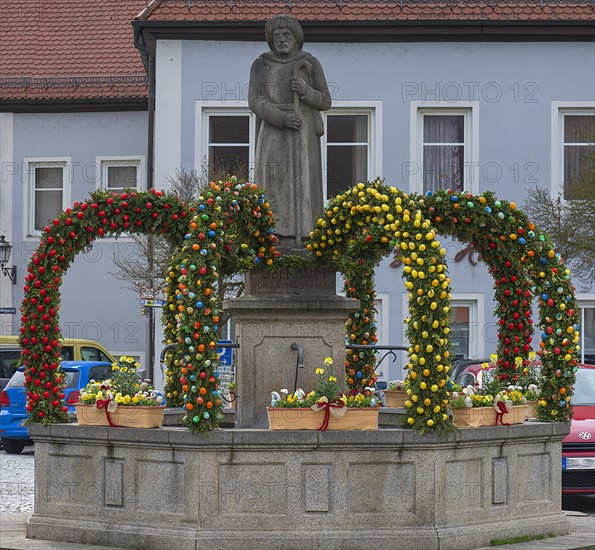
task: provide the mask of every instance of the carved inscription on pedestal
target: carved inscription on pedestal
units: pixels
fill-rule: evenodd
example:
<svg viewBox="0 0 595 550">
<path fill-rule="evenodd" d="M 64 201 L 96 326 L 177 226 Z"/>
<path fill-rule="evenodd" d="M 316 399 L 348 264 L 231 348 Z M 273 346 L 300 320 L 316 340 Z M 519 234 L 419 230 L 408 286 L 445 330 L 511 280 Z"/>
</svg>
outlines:
<svg viewBox="0 0 595 550">
<path fill-rule="evenodd" d="M 248 294 L 259 295 L 272 293 L 309 296 L 336 295 L 336 270 L 325 268 L 304 268 L 296 270 L 287 269 L 271 270 L 256 269 L 249 272 L 246 277 L 246 289 Z"/>
</svg>

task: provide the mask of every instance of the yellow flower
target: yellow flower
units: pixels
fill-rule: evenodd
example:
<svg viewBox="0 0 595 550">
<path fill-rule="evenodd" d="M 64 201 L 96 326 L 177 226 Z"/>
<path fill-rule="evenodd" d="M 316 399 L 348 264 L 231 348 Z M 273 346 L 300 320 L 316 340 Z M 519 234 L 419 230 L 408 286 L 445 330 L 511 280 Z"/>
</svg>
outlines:
<svg viewBox="0 0 595 550">
<path fill-rule="evenodd" d="M 102 391 L 99 391 L 96 396 L 96 399 L 99 400 L 103 399 L 104 397 Z"/>
<path fill-rule="evenodd" d="M 487 362 L 483 362 L 485 363 L 482 363 L 481 367 L 483 368 L 481 369 L 487 369 L 489 368 L 489 364 Z"/>
<path fill-rule="evenodd" d="M 337 380 L 336 377 L 330 376 L 329 377 L 329 381 L 332 382 Z"/>
<path fill-rule="evenodd" d="M 320 368 L 316 368 L 316 371 L 315 371 L 317 375 L 321 375 L 325 373 L 324 369 Z"/>
<path fill-rule="evenodd" d="M 297 400 L 296 399 L 293 394 L 291 394 L 287 396 L 287 400 L 289 403 L 293 403 Z"/>
<path fill-rule="evenodd" d="M 134 404 L 138 403 L 139 399 L 137 396 L 133 396 L 131 400 L 133 404 Z"/>
<path fill-rule="evenodd" d="M 331 357 L 327 357 L 324 359 L 324 363 L 327 367 L 333 364 L 333 361 Z"/>
<path fill-rule="evenodd" d="M 128 395 L 127 395 L 123 397 L 123 403 L 126 405 L 130 403 L 131 401 L 131 397 Z"/>
<path fill-rule="evenodd" d="M 516 365 L 518 366 L 522 365 L 523 360 L 522 359 L 521 357 L 515 357 L 515 361 L 514 359 Z"/>
<path fill-rule="evenodd" d="M 496 364 L 498 358 L 497 354 L 491 354 L 490 357 L 490 363 L 494 365 Z"/>
<path fill-rule="evenodd" d="M 119 391 L 115 396 L 115 401 L 118 403 L 123 402 L 123 398 L 121 393 Z"/>
<path fill-rule="evenodd" d="M 530 351 L 532 352 L 529 352 L 528 357 L 531 362 L 535 361 L 536 357 L 536 353 L 534 351 Z"/>
</svg>

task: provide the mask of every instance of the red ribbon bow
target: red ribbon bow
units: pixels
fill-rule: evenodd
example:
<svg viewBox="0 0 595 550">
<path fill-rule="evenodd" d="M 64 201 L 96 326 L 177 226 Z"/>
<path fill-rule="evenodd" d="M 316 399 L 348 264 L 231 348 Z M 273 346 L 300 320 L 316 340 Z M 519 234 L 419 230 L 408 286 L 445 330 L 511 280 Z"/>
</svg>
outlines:
<svg viewBox="0 0 595 550">
<path fill-rule="evenodd" d="M 511 426 L 509 425 L 511 424 L 502 422 L 503 415 L 508 413 L 508 410 L 504 402 L 500 401 L 497 402 L 496 418 L 495 425 L 499 425 L 498 424 L 499 421 L 501 425 L 506 426 Z"/>
<path fill-rule="evenodd" d="M 329 423 L 331 411 L 331 407 L 332 408 L 340 409 L 346 406 L 341 400 L 337 399 L 330 402 L 321 401 L 315 404 L 320 408 L 324 410 L 324 417 L 323 421 L 321 425 L 317 430 L 323 432 L 327 430 Z"/>
<path fill-rule="evenodd" d="M 108 409 L 109 404 L 112 398 L 108 395 L 107 399 L 103 400 L 97 400 L 96 403 L 96 407 L 99 409 L 104 409 L 105 411 L 106 418 L 110 427 L 119 427 L 118 425 L 113 423 L 110 417 Z"/>
</svg>

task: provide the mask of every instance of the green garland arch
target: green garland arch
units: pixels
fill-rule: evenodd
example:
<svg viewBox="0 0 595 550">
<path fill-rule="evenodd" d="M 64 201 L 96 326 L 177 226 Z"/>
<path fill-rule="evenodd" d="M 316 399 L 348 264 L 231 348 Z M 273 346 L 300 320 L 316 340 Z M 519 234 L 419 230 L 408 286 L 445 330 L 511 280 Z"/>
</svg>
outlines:
<svg viewBox="0 0 595 550">
<path fill-rule="evenodd" d="M 367 185 L 360 184 L 329 201 L 325 214 L 318 222 L 307 246 L 322 261 L 338 268 L 353 285 L 354 276 L 361 282 L 361 260 L 371 269 L 396 246 L 400 248 L 405 264 L 403 276 L 409 293 L 409 313 L 407 333 L 410 344 L 408 365 L 411 394 L 408 404 L 407 425 L 422 432 L 431 429 L 450 430 L 446 408 L 448 404 L 446 384 L 450 367 L 449 339 L 450 283 L 444 258 L 445 252 L 436 238 L 436 232 L 416 202 L 396 188 L 384 186 L 380 180 Z M 347 377 L 348 385 L 357 390 L 368 377 L 365 362 L 359 362 L 357 372 L 353 365 L 348 365 Z M 364 300 L 364 307 L 359 316 L 371 314 L 368 300 Z M 367 293 L 373 280 L 363 273 L 367 280 L 362 291 Z M 371 327 L 367 322 L 359 334 L 361 342 L 362 331 Z"/>
<path fill-rule="evenodd" d="M 67 408 L 64 404 L 64 380 L 60 357 L 61 353 L 59 315 L 62 277 L 76 256 L 97 238 L 124 233 L 147 234 L 162 233 L 171 243 L 179 243 L 183 238 L 192 210 L 175 196 L 151 189 L 147 192 L 128 191 L 121 194 L 98 191 L 92 194 L 86 201 L 78 202 L 60 214 L 44 228 L 40 243 L 28 266 L 24 289 L 25 293 L 21 308 L 21 325 L 19 342 L 23 350 L 27 396 L 26 410 L 31 414 L 26 423 L 51 423 L 68 421 Z"/>
<path fill-rule="evenodd" d="M 223 415 L 223 410 L 217 369 L 219 362 L 216 344 L 221 305 L 217 299 L 216 285 L 220 275 L 242 272 L 259 263 L 271 266 L 275 255 L 272 213 L 262 191 L 252 184 L 240 184 L 233 178 L 227 182 L 212 183 L 199 199 L 196 214 L 191 221 L 181 248 L 172 260 L 166 280 L 167 307 L 163 317 L 167 342 L 178 344 L 169 360 L 166 382 L 166 394 L 169 405 L 185 408 L 184 424 L 193 431 L 206 431 L 216 428 Z"/>
<path fill-rule="evenodd" d="M 532 287 L 539 298 L 541 340 L 538 351 L 542 364 L 541 376 L 542 380 L 539 415 L 542 420 L 564 420 L 572 417 L 571 399 L 577 362 L 578 326 L 578 306 L 568 270 L 548 235 L 539 230 L 513 202 L 498 200 L 491 191 L 476 195 L 446 190 L 415 197 L 438 232 L 472 244 L 481 255 L 494 279 L 496 307 L 494 313 L 499 319 L 497 375 L 504 382 L 517 380 L 517 356 L 522 359 L 521 365 L 527 364 L 532 340 Z"/>
<path fill-rule="evenodd" d="M 373 267 L 397 245 L 405 263 L 404 276 L 408 276 L 419 262 L 392 234 L 390 223 L 404 212 L 395 198 L 410 200 L 409 207 L 420 209 L 435 231 L 472 244 L 480 253 L 494 279 L 496 308 L 495 313 L 499 320 L 497 373 L 503 384 L 517 380 L 517 358 L 527 365 L 534 325 L 531 317 L 532 287 L 539 297 L 541 339 L 539 353 L 542 363 L 542 385 L 539 414 L 542 420 L 566 420 L 572 417 L 571 399 L 577 362 L 578 326 L 578 308 L 568 268 L 564 264 L 549 237 L 533 225 L 514 203 L 498 200 L 491 191 L 478 195 L 447 190 L 432 194 L 407 196 L 377 180 L 366 185 L 361 184 L 331 200 L 317 228 L 311 235 L 310 250 L 323 260 L 338 265 L 346 276 L 348 295 L 362 299 L 362 308 L 347 324 L 354 330 L 347 336 L 353 341 L 369 340 L 375 328 L 373 316 Z M 409 292 L 410 313 L 407 332 L 411 345 L 408 369 L 418 375 L 415 367 L 419 357 L 419 331 L 426 332 L 415 314 L 415 304 L 421 297 Z M 348 357 L 346 371 L 348 387 L 357 390 L 368 380 L 367 373 L 371 368 L 367 362 L 350 362 Z M 420 409 L 417 398 L 410 408 L 414 416 L 414 427 L 421 423 L 415 415 Z M 358 219 L 357 213 L 366 213 Z"/>
</svg>

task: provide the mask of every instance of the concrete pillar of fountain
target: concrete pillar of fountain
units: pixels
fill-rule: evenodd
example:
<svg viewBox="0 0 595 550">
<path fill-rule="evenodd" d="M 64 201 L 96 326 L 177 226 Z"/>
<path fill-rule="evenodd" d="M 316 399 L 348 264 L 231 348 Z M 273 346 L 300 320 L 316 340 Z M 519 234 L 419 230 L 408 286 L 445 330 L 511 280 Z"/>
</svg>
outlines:
<svg viewBox="0 0 595 550">
<path fill-rule="evenodd" d="M 334 373 L 339 381 L 343 381 L 345 353 L 345 326 L 349 313 L 359 309 L 359 300 L 336 296 L 336 271 L 328 268 L 305 268 L 296 270 L 286 269 L 275 270 L 255 269 L 247 274 L 245 293 L 242 297 L 225 301 L 222 307 L 230 313 L 236 324 L 236 340 L 240 345 L 237 356 L 236 369 L 236 390 L 238 398 L 236 408 L 236 428 L 268 428 L 266 408 L 270 401 L 270 393 L 285 388 L 291 393 L 295 390 L 297 370 L 297 386 L 307 391 L 312 388 L 316 368 L 323 366 L 325 357 L 332 357 Z M 304 367 L 296 369 L 298 351 L 292 348 L 292 344 L 302 345 L 304 352 Z"/>
</svg>

